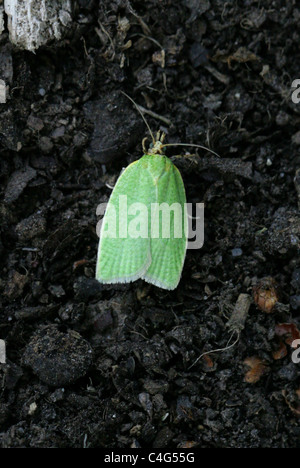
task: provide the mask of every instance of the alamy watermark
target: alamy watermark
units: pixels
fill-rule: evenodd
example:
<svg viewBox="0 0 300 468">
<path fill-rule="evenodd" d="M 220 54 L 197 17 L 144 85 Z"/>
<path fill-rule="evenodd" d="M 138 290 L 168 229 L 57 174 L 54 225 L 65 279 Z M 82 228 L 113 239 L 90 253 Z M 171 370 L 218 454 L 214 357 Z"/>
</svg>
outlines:
<svg viewBox="0 0 300 468">
<path fill-rule="evenodd" d="M 5 341 L 1 339 L 0 340 L 0 364 L 5 364 L 6 362 L 6 348 Z"/>
<path fill-rule="evenodd" d="M 300 363 L 300 339 L 297 339 L 293 341 L 291 345 L 292 347 L 293 348 L 297 348 L 293 351 L 292 356 L 292 361 L 293 363 L 298 364 Z"/>
<path fill-rule="evenodd" d="M 183 204 L 176 202 L 169 204 L 165 202 L 161 203 L 151 203 L 150 206 L 143 203 L 137 202 L 128 204 L 127 195 L 120 195 L 118 198 L 118 205 L 116 206 L 110 201 L 109 214 L 105 218 L 105 224 L 102 229 L 103 217 L 97 224 L 96 231 L 98 236 L 103 235 L 110 238 L 164 238 L 162 239 L 173 238 L 178 239 L 183 238 L 187 238 L 187 249 L 199 249 L 203 246 L 204 240 L 204 203 L 187 203 Z M 96 212 L 97 216 L 104 216 L 108 203 L 102 203 L 98 205 Z"/>
<path fill-rule="evenodd" d="M 292 81 L 291 88 L 294 89 L 294 90 L 291 95 L 292 102 L 295 104 L 296 104 L 300 103 L 300 79 L 296 79 Z"/>
</svg>

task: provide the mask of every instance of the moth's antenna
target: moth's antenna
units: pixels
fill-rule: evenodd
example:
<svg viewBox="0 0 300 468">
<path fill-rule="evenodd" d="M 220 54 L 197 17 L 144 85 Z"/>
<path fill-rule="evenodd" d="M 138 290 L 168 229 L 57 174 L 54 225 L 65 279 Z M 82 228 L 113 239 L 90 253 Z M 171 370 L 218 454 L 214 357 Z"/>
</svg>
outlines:
<svg viewBox="0 0 300 468">
<path fill-rule="evenodd" d="M 206 150 L 207 151 L 213 154 L 218 157 L 220 157 L 217 153 L 210 149 L 206 147 L 200 145 L 194 144 L 176 143 L 172 144 L 164 144 L 160 147 L 162 148 L 172 146 L 186 146 L 195 147 Z"/>
<path fill-rule="evenodd" d="M 125 92 L 121 91 L 121 93 L 127 97 L 135 106 L 137 110 L 141 116 L 149 131 L 152 139 L 153 144 L 154 146 L 156 141 L 155 139 L 152 132 L 150 127 L 144 116 L 137 103 L 128 95 Z"/>
</svg>

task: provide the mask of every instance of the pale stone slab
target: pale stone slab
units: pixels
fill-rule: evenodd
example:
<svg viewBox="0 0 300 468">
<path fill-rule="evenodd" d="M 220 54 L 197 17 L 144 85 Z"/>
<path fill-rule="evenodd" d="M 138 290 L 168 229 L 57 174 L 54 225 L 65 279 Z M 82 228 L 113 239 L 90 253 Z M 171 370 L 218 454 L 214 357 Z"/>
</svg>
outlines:
<svg viewBox="0 0 300 468">
<path fill-rule="evenodd" d="M 0 364 L 5 364 L 6 362 L 6 348 L 5 341 L 1 339 L 0 340 Z"/>
<path fill-rule="evenodd" d="M 6 85 L 4 80 L 0 79 L 0 104 L 2 104 L 6 103 Z"/>
<path fill-rule="evenodd" d="M 0 5 L 0 33 L 1 35 L 4 29 L 4 9 L 2 5 Z"/>
<path fill-rule="evenodd" d="M 72 13 L 71 0 L 4 0 L 4 8 L 8 18 L 8 25 L 9 35 L 11 42 L 21 49 L 25 49 L 33 51 L 41 46 L 54 39 L 60 40 L 65 29 L 71 24 L 72 20 L 71 11 Z"/>
</svg>

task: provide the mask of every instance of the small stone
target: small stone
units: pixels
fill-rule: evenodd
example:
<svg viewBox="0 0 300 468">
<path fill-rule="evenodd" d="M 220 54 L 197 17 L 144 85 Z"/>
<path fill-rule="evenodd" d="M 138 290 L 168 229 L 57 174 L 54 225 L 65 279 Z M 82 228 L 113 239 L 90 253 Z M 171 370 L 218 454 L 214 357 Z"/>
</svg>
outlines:
<svg viewBox="0 0 300 468">
<path fill-rule="evenodd" d="M 75 133 L 73 141 L 75 147 L 81 147 L 85 145 L 88 139 L 87 135 L 84 133 L 80 131 Z"/>
<path fill-rule="evenodd" d="M 65 131 L 65 125 L 64 127 L 63 125 L 55 129 L 52 133 L 51 137 L 56 140 L 57 139 L 62 137 L 63 135 L 64 137 Z"/>
<path fill-rule="evenodd" d="M 184 4 L 190 9 L 190 16 L 188 20 L 187 19 L 187 24 L 193 23 L 195 20 L 197 18 L 207 11 L 210 7 L 210 1 L 208 0 L 184 0 Z"/>
<path fill-rule="evenodd" d="M 274 255 L 286 256 L 289 255 L 298 254 L 300 246 L 300 220 L 299 211 L 296 209 L 289 209 L 285 207 L 279 207 L 273 215 L 273 220 L 271 225 L 269 228 L 264 240 L 264 245 L 265 249 L 269 254 Z"/>
<path fill-rule="evenodd" d="M 292 362 L 287 365 L 280 368 L 277 375 L 282 379 L 288 381 L 292 381 L 296 378 L 298 374 L 298 370 L 294 363 Z"/>
<path fill-rule="evenodd" d="M 296 291 L 300 293 L 300 268 L 297 268 L 293 271 L 291 284 L 292 286 L 295 290 Z"/>
<path fill-rule="evenodd" d="M 36 402 L 34 402 L 30 404 L 28 412 L 28 415 L 31 416 L 34 414 L 37 408 L 37 406 Z"/>
<path fill-rule="evenodd" d="M 40 131 L 44 128 L 44 124 L 42 120 L 39 118 L 32 115 L 31 114 L 28 118 L 27 123 L 28 126 L 32 129 L 36 131 Z"/>
<path fill-rule="evenodd" d="M 39 236 L 43 235 L 46 231 L 46 220 L 41 212 L 37 212 L 24 219 L 17 224 L 16 228 L 16 232 L 18 236 L 19 241 L 25 242 Z"/>
<path fill-rule="evenodd" d="M 11 203 L 17 200 L 19 196 L 30 181 L 35 178 L 36 174 L 35 170 L 29 166 L 28 166 L 22 170 L 19 170 L 13 173 L 8 182 L 5 192 L 4 201 L 7 203 Z"/>
<path fill-rule="evenodd" d="M 298 146 L 300 145 L 300 131 L 296 132 L 292 137 L 292 143 Z"/>
<path fill-rule="evenodd" d="M 103 287 L 102 286 L 97 280 L 93 278 L 79 277 L 75 282 L 73 288 L 74 288 L 75 296 L 76 300 L 82 302 L 86 302 L 90 301 L 90 299 L 97 297 L 101 295 Z"/>
<path fill-rule="evenodd" d="M 145 389 L 149 394 L 154 395 L 160 393 L 165 393 L 168 391 L 169 387 L 169 385 L 167 381 L 151 380 L 150 379 L 145 381 L 143 386 L 144 386 Z"/>
<path fill-rule="evenodd" d="M 146 86 L 151 86 L 153 83 L 153 71 L 151 67 L 147 67 L 142 69 L 137 73 L 136 77 L 139 84 Z"/>
<path fill-rule="evenodd" d="M 106 164 L 124 155 L 124 149 L 128 150 L 139 141 L 141 140 L 141 133 L 143 126 L 142 121 L 136 110 L 133 109 L 128 99 L 119 92 L 114 92 L 106 96 L 104 96 L 99 100 L 87 102 L 84 106 L 84 111 L 86 118 L 94 127 L 88 152 L 90 157 L 94 160 L 103 164 Z"/>
<path fill-rule="evenodd" d="M 67 322 L 71 324 L 75 324 L 79 323 L 83 320 L 85 312 L 85 307 L 83 303 L 76 304 L 72 303 L 68 303 L 61 307 L 58 313 L 59 316 L 62 321 Z"/>
<path fill-rule="evenodd" d="M 54 146 L 50 138 L 45 136 L 42 136 L 39 141 L 39 147 L 42 152 L 48 154 L 46 153 L 50 153 L 53 149 L 53 145 Z"/>
<path fill-rule="evenodd" d="M 21 132 L 20 119 L 17 119 L 15 112 L 12 106 L 9 106 L 5 111 L 1 109 L 0 130 L 1 146 L 17 152 L 22 148 L 22 140 L 23 136 Z M 1 69 L 1 62 L 0 67 Z"/>
<path fill-rule="evenodd" d="M 283 111 L 279 111 L 277 115 L 276 116 L 276 124 L 279 126 L 284 126 L 288 124 L 290 120 L 290 118 L 288 114 L 287 113 Z"/>
<path fill-rule="evenodd" d="M 57 387 L 62 387 L 71 383 L 84 376 L 88 370 L 92 362 L 92 350 L 90 344 L 76 332 L 70 329 L 67 333 L 60 332 L 54 325 L 49 325 L 38 330 L 31 339 L 25 349 L 23 360 L 23 364 L 31 368 L 34 374 L 38 376 L 41 381 L 49 385 Z"/>
<path fill-rule="evenodd" d="M 241 112 L 243 115 L 253 107 L 253 100 L 250 94 L 248 94 L 242 86 L 243 85 L 238 85 L 234 88 L 228 92 L 225 99 L 226 107 L 229 112 Z"/>
<path fill-rule="evenodd" d="M 168 426 L 164 426 L 158 433 L 153 443 L 153 448 L 164 448 L 170 446 L 171 441 L 174 436 L 174 434 Z"/>
<path fill-rule="evenodd" d="M 113 318 L 110 310 L 108 309 L 101 312 L 101 313 L 97 315 L 94 324 L 94 328 L 101 333 L 105 332 L 107 330 L 113 326 Z"/>
<path fill-rule="evenodd" d="M 295 310 L 300 310 L 300 295 L 295 295 L 290 297 L 290 304 L 292 309 Z"/>
<path fill-rule="evenodd" d="M 56 403 L 63 400 L 65 395 L 65 391 L 64 388 L 57 388 L 50 396 L 50 400 L 54 403 Z"/>
<path fill-rule="evenodd" d="M 6 359 L 5 374 L 5 386 L 7 390 L 10 390 L 15 388 L 17 384 L 21 377 L 22 377 L 23 373 L 22 369 L 20 367 L 13 363 L 8 359 Z"/>
<path fill-rule="evenodd" d="M 208 61 L 208 52 L 206 48 L 199 42 L 194 42 L 191 46 L 189 52 L 189 58 L 193 66 L 193 67 L 197 68 L 201 65 L 205 65 Z"/>
<path fill-rule="evenodd" d="M 149 393 L 143 392 L 138 395 L 139 401 L 142 407 L 148 414 L 151 418 L 152 412 L 152 404 Z"/>
<path fill-rule="evenodd" d="M 234 257 L 238 257 L 242 255 L 243 253 L 242 249 L 240 248 L 235 248 L 230 252 L 232 252 L 232 256 Z"/>
<path fill-rule="evenodd" d="M 24 288 L 28 282 L 29 279 L 27 275 L 23 275 L 19 273 L 20 272 L 14 270 L 12 273 L 11 277 L 8 281 L 4 290 L 4 296 L 8 297 L 11 300 L 15 299 L 21 295 L 22 293 Z"/>
<path fill-rule="evenodd" d="M 267 158 L 266 163 L 266 164 L 268 167 L 272 166 L 273 162 L 272 162 L 271 158 Z"/>
<path fill-rule="evenodd" d="M 59 298 L 64 297 L 66 294 L 62 286 L 60 285 L 50 285 L 48 289 L 49 291 L 54 297 Z"/>
</svg>

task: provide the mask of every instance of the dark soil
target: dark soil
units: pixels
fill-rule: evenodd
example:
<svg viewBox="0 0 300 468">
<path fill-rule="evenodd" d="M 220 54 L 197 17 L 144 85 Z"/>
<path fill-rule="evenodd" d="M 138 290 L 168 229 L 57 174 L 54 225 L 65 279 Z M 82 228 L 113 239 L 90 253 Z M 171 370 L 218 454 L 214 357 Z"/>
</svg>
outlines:
<svg viewBox="0 0 300 468">
<path fill-rule="evenodd" d="M 277 324 L 294 324 L 292 338 L 298 337 L 300 301 L 299 220 L 300 175 L 296 173 L 300 160 L 300 106 L 291 101 L 291 82 L 299 77 L 300 10 L 293 1 L 150 0 L 145 2 L 118 0 L 78 0 L 74 13 L 74 24 L 62 41 L 39 49 L 35 54 L 12 48 L 5 33 L 0 39 L 0 66 L 10 89 L 10 100 L 0 106 L 0 338 L 6 342 L 7 363 L 0 365 L 0 440 L 3 447 L 274 447 L 299 447 L 300 384 L 299 365 L 292 362 L 291 340 Z M 94 278 L 98 239 L 95 231 L 97 204 L 107 200 L 122 168 L 142 156 L 141 141 L 148 132 L 138 112 L 119 91 L 123 90 L 157 118 L 145 113 L 152 129 L 166 131 L 168 141 L 207 145 L 221 156 L 220 160 L 201 149 L 192 157 L 172 158 L 182 173 L 189 202 L 205 202 L 205 242 L 202 250 L 188 250 L 180 286 L 172 293 L 139 281 L 126 285 L 100 285 Z M 242 292 L 253 298 L 252 287 L 259 307 L 252 301 L 237 343 L 226 351 L 206 355 L 191 366 L 202 353 L 234 343 L 235 336 L 226 325 Z M 176 148 L 168 148 L 169 157 L 179 154 Z M 249 363 L 255 363 L 251 373 Z"/>
</svg>

